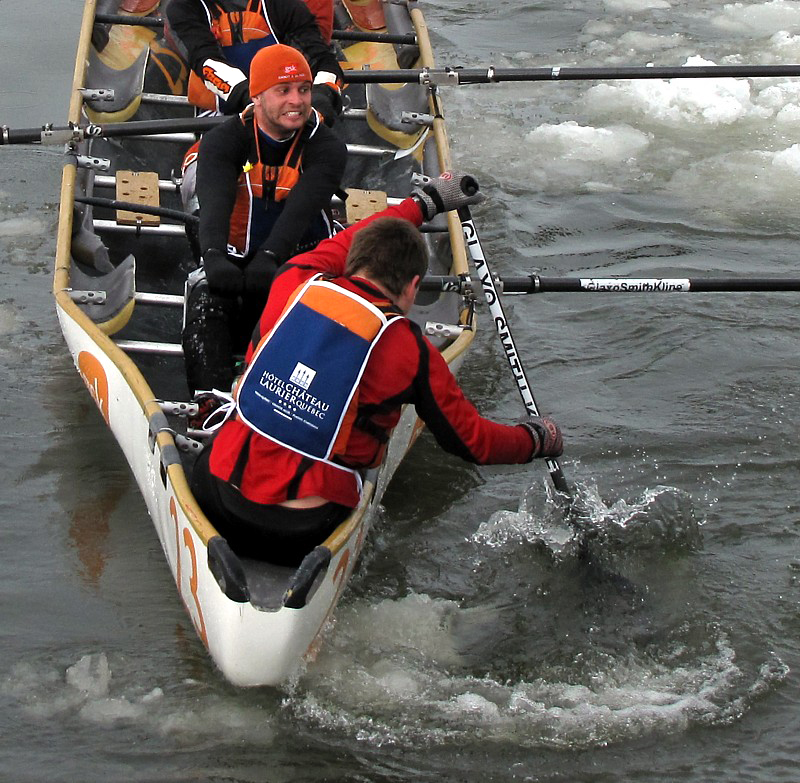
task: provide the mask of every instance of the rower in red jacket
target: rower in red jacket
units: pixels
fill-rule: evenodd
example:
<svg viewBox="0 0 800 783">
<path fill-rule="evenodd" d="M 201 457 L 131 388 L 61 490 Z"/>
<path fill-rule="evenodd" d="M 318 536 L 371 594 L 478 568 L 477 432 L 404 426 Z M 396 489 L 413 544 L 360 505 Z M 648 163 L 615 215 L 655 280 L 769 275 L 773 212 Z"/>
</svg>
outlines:
<svg viewBox="0 0 800 783">
<path fill-rule="evenodd" d="M 360 501 L 360 471 L 381 464 L 387 442 L 405 404 L 412 404 L 444 450 L 478 464 L 524 463 L 536 457 L 557 457 L 563 452 L 560 429 L 551 420 L 535 416 L 519 425 L 503 425 L 482 417 L 463 394 L 447 364 L 415 323 L 406 318 L 427 267 L 427 250 L 417 227 L 438 213 L 476 202 L 481 196 L 461 184 L 475 181 L 460 174 L 443 174 L 399 204 L 361 222 L 290 261 L 279 271 L 247 354 L 248 367 L 236 390 L 237 414 L 223 425 L 195 468 L 192 488 L 205 513 L 238 555 L 295 566 L 315 546 L 321 543 Z"/>
</svg>

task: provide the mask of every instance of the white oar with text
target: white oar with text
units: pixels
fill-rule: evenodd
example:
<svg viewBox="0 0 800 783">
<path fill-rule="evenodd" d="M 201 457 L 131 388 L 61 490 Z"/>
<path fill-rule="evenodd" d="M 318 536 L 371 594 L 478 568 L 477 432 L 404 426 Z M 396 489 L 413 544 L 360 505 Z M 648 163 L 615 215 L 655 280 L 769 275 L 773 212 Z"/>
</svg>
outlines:
<svg viewBox="0 0 800 783">
<path fill-rule="evenodd" d="M 479 236 L 468 206 L 457 209 L 467 246 L 479 279 L 507 360 L 527 412 L 534 417 L 540 414 L 514 340 L 494 278 L 483 251 Z M 556 458 L 547 457 L 545 463 L 554 486 L 557 491 L 572 499 L 572 495 L 559 462 Z"/>
</svg>

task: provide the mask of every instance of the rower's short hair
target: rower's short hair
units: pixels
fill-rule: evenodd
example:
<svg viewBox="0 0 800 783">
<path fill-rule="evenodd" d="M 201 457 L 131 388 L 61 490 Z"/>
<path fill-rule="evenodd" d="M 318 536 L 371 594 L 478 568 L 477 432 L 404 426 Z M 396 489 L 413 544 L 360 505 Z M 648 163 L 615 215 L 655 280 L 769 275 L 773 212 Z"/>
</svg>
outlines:
<svg viewBox="0 0 800 783">
<path fill-rule="evenodd" d="M 382 217 L 372 221 L 356 232 L 346 259 L 345 276 L 352 276 L 364 272 L 383 285 L 392 294 L 399 295 L 416 274 L 423 278 L 428 268 L 428 251 L 424 240 L 418 229 L 411 223 L 402 219 L 391 217 Z"/>
</svg>

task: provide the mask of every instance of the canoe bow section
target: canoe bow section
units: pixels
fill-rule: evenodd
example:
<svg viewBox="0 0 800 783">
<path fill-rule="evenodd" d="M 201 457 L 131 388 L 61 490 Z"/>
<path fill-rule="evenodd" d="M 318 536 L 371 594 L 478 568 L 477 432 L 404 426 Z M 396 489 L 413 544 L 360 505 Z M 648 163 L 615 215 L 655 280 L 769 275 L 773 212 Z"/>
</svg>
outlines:
<svg viewBox="0 0 800 783">
<path fill-rule="evenodd" d="M 175 420 L 166 414 L 150 384 L 160 382 L 111 337 L 131 319 L 135 292 L 104 321 L 76 295 L 77 282 L 87 285 L 74 259 L 98 253 L 104 259 L 107 248 L 97 240 L 98 224 L 89 208 L 77 206 L 74 197 L 90 194 L 95 181 L 71 157 L 63 169 L 54 287 L 58 319 L 77 369 L 129 463 L 153 521 L 182 600 L 200 639 L 227 680 L 239 686 L 277 685 L 289 679 L 315 655 L 325 626 L 349 579 L 386 486 L 422 428 L 413 408 L 406 408 L 390 442 L 383 467 L 364 476 L 363 500 L 353 514 L 297 569 L 280 569 L 235 557 L 200 510 L 190 492 L 186 473 L 192 461 L 178 448 L 190 442 L 177 431 Z M 384 127 L 378 135 L 414 169 L 433 176 L 452 165 L 441 107 L 435 92 L 425 91 L 428 112 L 434 117 L 433 128 Z M 79 90 L 88 84 L 96 85 L 98 72 L 106 79 L 115 53 L 106 52 L 104 69 L 87 74 L 97 58 L 91 44 L 97 0 L 86 0 L 77 57 L 69 121 L 81 125 L 94 109 L 85 107 Z M 431 237 L 432 255 L 441 258 L 434 274 L 467 273 L 466 254 L 459 221 L 451 214 Z M 414 317 L 463 324 L 467 317 L 466 302 L 453 293 L 417 304 Z M 421 12 L 413 9 L 405 22 L 417 32 L 420 58 L 409 62 L 407 45 L 404 52 L 404 67 L 435 66 Z M 454 369 L 459 366 L 475 332 L 467 329 L 454 338 L 440 338 L 442 353 Z M 135 260 L 130 257 L 107 268 L 99 264 L 98 288 L 117 278 L 133 279 Z M 393 105 L 391 97 L 376 102 L 376 113 L 366 106 L 369 128 Z M 382 60 L 395 58 L 390 44 L 369 44 Z M 366 47 L 344 51 L 349 60 L 363 60 Z M 141 95 L 116 95 L 125 106 L 140 103 Z M 74 155 L 92 153 L 93 148 L 83 142 L 72 149 Z M 123 87 L 141 83 L 126 72 L 119 83 Z M 153 51 L 163 56 L 164 42 L 152 40 Z M 130 56 L 132 68 L 141 68 L 141 57 Z M 397 9 L 393 7 L 391 17 L 397 26 Z M 139 35 L 135 40 L 150 40 L 153 36 Z M 150 259 L 143 252 L 140 267 Z M 183 237 L 162 242 L 187 242 Z M 351 127 L 353 119 L 340 120 Z M 370 25 L 378 17 L 370 13 Z M 125 111 L 117 119 L 129 119 Z"/>
</svg>

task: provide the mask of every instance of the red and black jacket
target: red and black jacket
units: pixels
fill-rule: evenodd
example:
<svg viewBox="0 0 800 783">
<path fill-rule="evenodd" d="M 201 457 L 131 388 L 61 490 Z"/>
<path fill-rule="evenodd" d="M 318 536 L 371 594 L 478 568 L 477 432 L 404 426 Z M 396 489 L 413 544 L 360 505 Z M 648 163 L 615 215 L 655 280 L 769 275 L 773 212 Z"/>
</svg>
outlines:
<svg viewBox="0 0 800 783">
<path fill-rule="evenodd" d="M 464 395 L 443 358 L 412 321 L 403 318 L 402 324 L 393 324 L 374 349 L 359 386 L 359 424 L 353 428 L 344 458 L 350 467 L 370 467 L 381 461 L 387 435 L 396 426 L 403 405 L 412 403 L 442 448 L 468 461 L 481 464 L 523 463 L 530 459 L 533 446 L 530 435 L 523 427 L 498 424 L 481 416 Z M 233 418 L 221 428 L 211 447 L 210 473 L 235 485 L 244 497 L 253 502 L 269 504 L 315 495 L 352 508 L 359 502 L 359 492 L 356 477 L 323 463 L 314 461 L 256 434 L 243 421 Z M 354 291 L 378 305 L 389 306 L 385 296 L 365 279 L 343 277 L 344 263 L 354 233 L 363 223 L 322 242 L 315 250 L 293 258 L 275 277 L 267 305 L 254 335 L 255 342 L 276 323 L 290 296 L 309 278 L 320 272 L 331 277 L 336 284 Z M 377 215 L 399 217 L 420 225 L 423 219 L 416 200 L 407 199 Z M 246 358 L 252 357 L 252 344 Z"/>
</svg>

